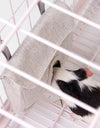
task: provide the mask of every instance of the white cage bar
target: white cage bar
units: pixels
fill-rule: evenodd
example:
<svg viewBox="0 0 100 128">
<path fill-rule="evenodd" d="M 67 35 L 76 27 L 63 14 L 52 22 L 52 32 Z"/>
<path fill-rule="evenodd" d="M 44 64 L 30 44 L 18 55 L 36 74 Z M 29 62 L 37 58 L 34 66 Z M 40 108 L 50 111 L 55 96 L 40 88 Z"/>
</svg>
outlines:
<svg viewBox="0 0 100 128">
<path fill-rule="evenodd" d="M 9 0 L 11 10 L 13 17 L 13 21 L 15 25 L 16 23 L 16 22 L 14 13 L 12 5 L 11 0 Z M 19 36 L 17 32 L 16 31 L 16 35 L 18 40 L 18 44 L 20 44 Z"/>
<path fill-rule="evenodd" d="M 91 62 L 95 57 L 98 53 L 100 49 L 99 47 L 97 53 L 96 52 L 94 56 L 90 61 L 76 54 L 64 49 L 65 48 L 58 47 L 60 46 L 55 45 L 51 42 L 38 36 L 24 30 L 20 28 L 23 22 L 28 15 L 30 20 L 30 16 L 29 15 L 34 6 L 36 5 L 38 1 L 36 0 L 34 0 L 32 4 L 25 13 L 19 22 L 15 25 L 14 25 L 7 21 L 1 18 L 0 19 L 1 22 L 13 28 L 13 30 L 12 31 L 4 41 L 0 48 L 0 51 L 2 51 L 7 44 L 8 42 L 16 32 L 20 31 L 26 35 L 30 36 L 30 37 L 34 38 L 42 43 L 59 51 L 75 59 L 76 60 L 81 62 L 85 64 L 91 66 L 89 67 L 95 68 L 95 69 L 100 71 L 100 66 L 92 62 Z M 68 99 L 78 105 L 95 114 L 94 122 L 91 124 L 89 128 L 93 128 L 99 116 L 99 111 L 96 110 L 88 105 L 85 104 L 80 101 L 76 100 L 76 99 L 64 94 L 57 90 L 53 88 L 41 81 L 27 74 L 26 73 L 19 70 L 11 66 L 6 63 L 4 63 L 1 61 L 0 60 L 0 65 L 3 66 L 8 69 L 18 74 L 19 75 L 24 77 L 28 80 L 32 81 L 32 82 L 37 84 L 46 89 L 60 96 L 66 98 L 64 99 Z M 83 22 L 97 29 L 100 29 L 100 25 L 96 23 L 89 20 L 88 19 L 78 15 L 68 10 L 66 10 L 48 1 L 44 0 L 41 1 L 43 2 L 49 6 L 50 6 L 60 11 L 73 17 L 78 20 Z M 29 124 L 10 114 L 4 110 L 2 109 L 0 109 L 0 113 L 10 119 L 11 119 L 27 128 L 27 127 L 34 128 L 36 128 L 35 127 Z M 24 1 L 25 0 L 23 0 L 19 7 L 21 6 Z M 55 121 L 52 127 L 55 125 L 56 121 Z M 30 22 L 30 26 L 32 27 L 31 22 L 31 20 Z M 57 119 L 58 120 L 60 115 L 59 115 Z M 12 9 L 13 14 L 14 16 L 14 13 Z M 61 114 L 63 109 L 62 107 Z M 14 23 L 15 23 L 15 19 L 14 19 Z M 12 18 L 15 18 L 13 17 L 12 15 Z M 15 13 L 17 10 L 16 8 L 16 10 Z M 9 19 L 11 19 L 10 17 Z M 27 1 L 28 3 L 28 0 Z M 3 27 L 4 29 L 4 26 Z M 1 30 L 2 32 L 2 29 Z"/>
</svg>

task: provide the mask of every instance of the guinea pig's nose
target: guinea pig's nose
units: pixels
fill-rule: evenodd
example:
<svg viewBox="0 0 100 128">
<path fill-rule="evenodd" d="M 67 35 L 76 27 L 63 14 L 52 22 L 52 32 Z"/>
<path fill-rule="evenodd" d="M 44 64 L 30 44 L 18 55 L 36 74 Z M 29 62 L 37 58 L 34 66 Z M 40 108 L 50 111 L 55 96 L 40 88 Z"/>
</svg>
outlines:
<svg viewBox="0 0 100 128">
<path fill-rule="evenodd" d="M 86 67 L 85 68 L 85 72 L 86 70 L 87 77 L 89 77 L 93 75 L 93 72 L 91 71 Z"/>
</svg>

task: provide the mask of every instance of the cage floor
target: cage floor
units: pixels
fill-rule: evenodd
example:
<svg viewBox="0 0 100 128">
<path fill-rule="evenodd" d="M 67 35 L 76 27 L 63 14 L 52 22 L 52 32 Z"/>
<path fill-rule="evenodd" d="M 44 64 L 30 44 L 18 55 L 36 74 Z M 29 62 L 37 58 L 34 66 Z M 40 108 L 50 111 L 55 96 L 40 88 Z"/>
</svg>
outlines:
<svg viewBox="0 0 100 128">
<path fill-rule="evenodd" d="M 83 128 L 87 127 L 87 124 L 86 123 L 82 121 L 77 119 L 77 120 L 73 121 L 75 120 L 72 119 L 71 112 L 67 107 L 63 107 L 60 105 L 60 101 L 59 101 L 56 96 L 56 101 L 54 95 L 49 95 L 49 98 L 48 98 L 44 96 L 36 103 L 33 106 L 23 117 L 22 119 L 23 119 L 27 122 L 31 124 L 37 128 L 70 128 L 68 127 L 73 128 Z M 7 127 L 8 128 L 25 128 L 21 126 L 12 121 L 11 121 Z M 16 116 L 20 117 L 17 115 L 16 115 Z M 53 99 L 52 101 L 50 100 Z M 54 100 L 53 98 L 54 96 Z"/>
<path fill-rule="evenodd" d="M 76 54 L 81 56 L 85 58 L 86 59 L 90 60 L 91 62 L 95 62 L 94 63 L 99 65 L 100 63 L 100 53 L 99 55 L 100 51 L 100 30 L 90 26 L 82 22 L 79 22 L 76 27 L 74 31 L 74 37 L 72 47 L 72 52 L 76 53 Z M 84 17 L 98 24 L 100 24 L 100 1 L 98 0 L 92 0 L 90 4 L 88 6 L 84 11 L 84 14 L 82 14 Z M 67 65 L 68 69 L 72 68 L 70 69 L 76 68 L 77 70 L 77 68 L 86 66 L 86 65 L 77 61 L 72 58 L 69 58 L 67 64 L 66 62 L 66 67 Z M 91 68 L 92 67 L 89 67 L 93 72 L 94 73 L 93 78 L 94 79 L 100 82 L 99 76 L 100 74 L 100 72 L 96 70 Z"/>
<path fill-rule="evenodd" d="M 59 101 L 57 101 L 56 96 L 53 95 L 50 95 L 48 99 L 46 96 L 44 96 L 32 106 L 31 110 L 28 111 L 22 118 L 22 119 L 31 124 L 37 128 L 86 128 L 87 126 L 88 125 L 84 122 L 78 119 L 74 121 L 72 119 L 71 113 L 66 107 L 64 108 L 61 106 Z M 100 64 L 100 57 L 99 50 L 100 52 L 100 47 L 98 47 L 100 43 L 100 30 L 98 30 L 92 27 L 80 22 L 74 31 L 74 35 L 73 46 L 72 51 L 85 58 L 89 60 L 93 61 L 98 64 Z M 98 0 L 93 0 L 86 10 L 84 17 L 85 17 L 97 23 L 100 23 L 100 1 Z M 7 128 L 23 128 L 23 127 L 10 120 L 3 117 L 2 120 L 8 123 L 2 124 Z M 80 67 L 85 65 L 80 63 L 73 60 L 70 57 L 66 65 L 69 67 L 67 68 Z M 99 81 L 100 81 L 99 77 L 100 73 L 94 70 L 94 78 Z M 55 99 L 51 97 L 55 96 Z M 14 115 L 19 117 L 21 117 L 18 115 Z M 0 124 L 1 125 L 1 121 Z M 51 100 L 52 99 L 54 100 Z M 3 127 L 0 127 L 1 128 Z"/>
</svg>

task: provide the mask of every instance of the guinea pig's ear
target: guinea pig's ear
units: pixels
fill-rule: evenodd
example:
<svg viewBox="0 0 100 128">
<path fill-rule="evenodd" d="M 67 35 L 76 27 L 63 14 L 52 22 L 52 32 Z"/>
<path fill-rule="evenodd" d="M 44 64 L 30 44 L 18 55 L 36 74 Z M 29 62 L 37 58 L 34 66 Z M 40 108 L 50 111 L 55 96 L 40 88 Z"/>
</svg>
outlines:
<svg viewBox="0 0 100 128">
<path fill-rule="evenodd" d="M 59 60 L 58 60 L 54 63 L 53 68 L 57 67 L 61 67 L 61 64 Z"/>
<path fill-rule="evenodd" d="M 61 80 L 57 80 L 57 82 L 56 80 L 57 84 L 62 91 L 64 91 L 65 87 L 66 89 L 67 83 L 66 82 Z"/>
<path fill-rule="evenodd" d="M 79 81 L 83 80 L 87 78 L 86 70 L 82 68 L 79 69 L 74 71 L 73 71 L 78 78 Z"/>
</svg>

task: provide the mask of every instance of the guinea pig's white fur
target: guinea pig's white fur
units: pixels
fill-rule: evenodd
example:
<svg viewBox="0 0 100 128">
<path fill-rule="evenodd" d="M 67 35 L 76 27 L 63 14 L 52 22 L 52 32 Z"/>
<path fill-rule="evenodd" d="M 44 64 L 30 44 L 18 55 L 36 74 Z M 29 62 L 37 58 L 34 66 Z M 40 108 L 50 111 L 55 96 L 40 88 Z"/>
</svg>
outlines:
<svg viewBox="0 0 100 128">
<path fill-rule="evenodd" d="M 62 68 L 59 68 L 55 67 L 53 72 L 54 76 L 53 74 L 52 85 L 53 87 L 61 91 L 61 90 L 57 84 L 57 80 L 61 80 L 66 82 L 70 82 L 72 80 L 77 80 L 78 83 L 82 91 L 83 89 L 84 91 L 85 86 L 87 86 L 90 91 L 91 92 L 92 92 L 94 88 L 99 87 L 100 89 L 100 84 L 96 81 L 95 81 L 90 77 L 85 79 L 81 81 L 79 81 L 77 75 L 76 77 L 75 73 L 72 72 Z M 82 117 L 80 116 L 85 122 L 89 123 L 93 120 L 94 116 L 95 115 L 87 115 Z M 68 101 L 64 99 L 63 99 L 67 104 L 69 107 L 74 108 L 76 107 L 76 105 L 68 100 Z M 94 128 L 100 128 L 100 125 L 99 120 L 98 122 L 95 126 Z M 78 117 L 79 117 L 79 115 L 74 114 Z M 95 108 L 98 109 L 100 108 L 100 107 L 97 107 L 99 108 Z"/>
<path fill-rule="evenodd" d="M 53 73 L 52 86 L 60 91 L 61 91 L 56 82 L 57 78 L 58 79 L 69 82 L 71 79 L 76 79 L 77 81 L 78 77 L 72 72 L 70 72 L 62 68 L 54 68 Z M 71 107 L 75 107 L 76 105 L 68 100 L 67 102 L 64 98 L 63 100 L 67 103 L 67 105 Z"/>
</svg>

